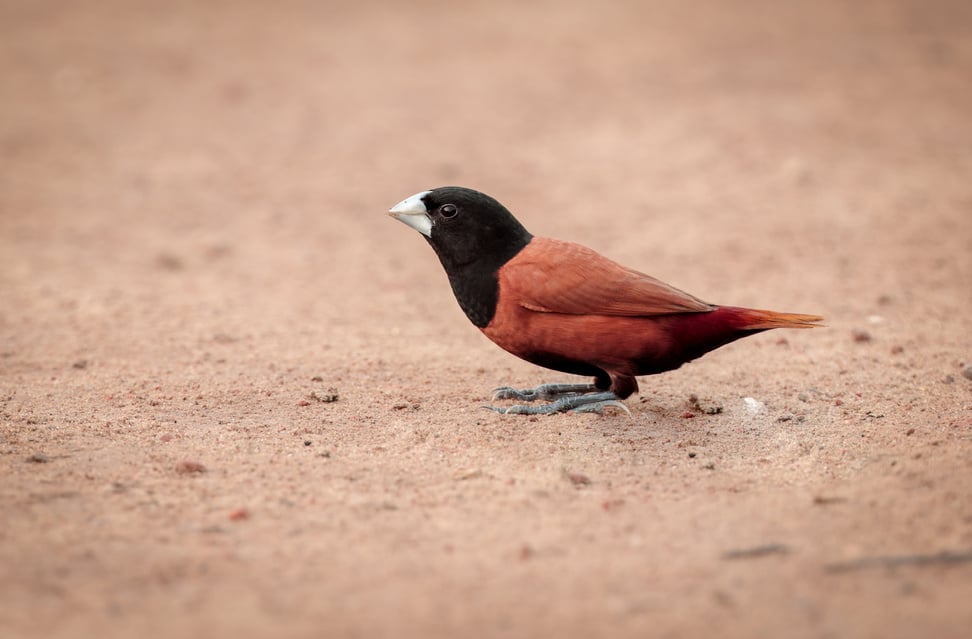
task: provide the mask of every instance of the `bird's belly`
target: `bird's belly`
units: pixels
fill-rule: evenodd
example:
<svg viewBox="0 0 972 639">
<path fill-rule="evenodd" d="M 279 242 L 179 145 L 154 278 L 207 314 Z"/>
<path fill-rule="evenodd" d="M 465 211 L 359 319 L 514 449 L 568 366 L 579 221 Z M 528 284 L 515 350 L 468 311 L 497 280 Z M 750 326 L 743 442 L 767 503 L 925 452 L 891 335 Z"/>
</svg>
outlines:
<svg viewBox="0 0 972 639">
<path fill-rule="evenodd" d="M 598 375 L 603 371 L 635 375 L 668 370 L 673 367 L 668 364 L 670 340 L 665 329 L 650 318 L 539 313 L 524 309 L 521 313 L 498 313 L 492 322 L 482 331 L 496 344 L 509 352 L 535 364 L 573 374 Z"/>
</svg>

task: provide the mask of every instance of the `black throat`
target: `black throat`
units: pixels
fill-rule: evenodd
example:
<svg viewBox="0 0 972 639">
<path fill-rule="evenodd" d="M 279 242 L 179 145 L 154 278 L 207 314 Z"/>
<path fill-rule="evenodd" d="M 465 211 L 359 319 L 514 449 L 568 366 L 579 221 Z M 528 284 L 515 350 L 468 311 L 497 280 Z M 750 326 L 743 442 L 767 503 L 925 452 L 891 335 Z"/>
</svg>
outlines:
<svg viewBox="0 0 972 639">
<path fill-rule="evenodd" d="M 485 328 L 495 316 L 499 295 L 498 271 L 532 241 L 532 236 L 501 203 L 484 194 L 464 187 L 440 187 L 426 193 L 422 199 L 431 223 L 430 237 L 425 237 L 435 251 L 447 274 L 456 299 L 470 321 L 479 328 Z"/>
<path fill-rule="evenodd" d="M 528 244 L 532 237 L 528 237 L 520 244 L 510 245 L 505 252 L 485 254 L 479 259 L 465 265 L 447 264 L 442 255 L 438 255 L 448 276 L 451 287 L 460 307 L 471 322 L 480 329 L 485 328 L 492 320 L 495 314 L 499 297 L 499 270 Z"/>
</svg>

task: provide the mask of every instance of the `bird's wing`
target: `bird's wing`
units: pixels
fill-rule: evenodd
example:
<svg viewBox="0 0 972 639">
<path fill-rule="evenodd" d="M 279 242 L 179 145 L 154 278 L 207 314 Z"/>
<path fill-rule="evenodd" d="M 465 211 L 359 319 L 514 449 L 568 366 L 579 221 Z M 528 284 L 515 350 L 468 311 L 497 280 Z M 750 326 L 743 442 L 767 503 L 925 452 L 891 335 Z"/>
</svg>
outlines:
<svg viewBox="0 0 972 639">
<path fill-rule="evenodd" d="M 648 275 L 625 267 L 579 244 L 546 238 L 535 237 L 522 251 L 501 268 L 500 275 L 501 296 L 508 294 L 522 306 L 533 311 L 579 315 L 588 314 L 626 316 L 647 316 L 712 311 L 715 307 Z"/>
</svg>

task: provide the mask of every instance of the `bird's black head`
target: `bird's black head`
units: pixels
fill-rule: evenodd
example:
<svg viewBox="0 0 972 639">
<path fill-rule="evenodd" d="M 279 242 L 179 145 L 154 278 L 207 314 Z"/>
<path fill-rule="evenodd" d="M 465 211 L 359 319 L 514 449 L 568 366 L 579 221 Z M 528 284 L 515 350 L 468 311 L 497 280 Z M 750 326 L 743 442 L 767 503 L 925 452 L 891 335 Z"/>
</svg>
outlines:
<svg viewBox="0 0 972 639">
<path fill-rule="evenodd" d="M 487 325 L 494 312 L 498 293 L 497 271 L 529 243 L 532 236 L 503 205 L 488 195 L 463 187 L 447 186 L 419 193 L 404 200 L 389 211 L 391 215 L 423 234 L 435 251 L 448 275 L 458 301 L 473 323 L 481 327 Z"/>
<path fill-rule="evenodd" d="M 423 234 L 435 250 L 447 272 L 480 261 L 492 263 L 498 268 L 527 244 L 532 237 L 504 206 L 490 196 L 468 188 L 447 186 L 416 194 L 392 208 L 390 213 Z"/>
</svg>

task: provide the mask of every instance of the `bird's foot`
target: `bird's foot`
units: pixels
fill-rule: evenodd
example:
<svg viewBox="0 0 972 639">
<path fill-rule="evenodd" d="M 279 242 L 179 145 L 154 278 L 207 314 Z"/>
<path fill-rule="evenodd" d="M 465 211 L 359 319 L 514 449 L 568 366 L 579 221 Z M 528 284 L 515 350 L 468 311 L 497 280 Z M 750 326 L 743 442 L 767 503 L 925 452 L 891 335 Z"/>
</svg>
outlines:
<svg viewBox="0 0 972 639">
<path fill-rule="evenodd" d="M 517 389 L 510 387 L 500 387 L 493 390 L 492 399 L 512 399 L 530 402 L 539 400 L 554 401 L 563 397 L 594 393 L 598 391 L 597 386 L 589 384 L 549 383 L 528 389 Z"/>
<path fill-rule="evenodd" d="M 502 414 L 544 415 L 562 412 L 589 413 L 603 413 L 604 409 L 609 407 L 620 408 L 630 415 L 630 411 L 613 392 L 590 392 L 583 394 L 569 394 L 561 396 L 550 403 L 541 405 L 534 405 L 518 404 L 507 407 L 499 407 L 488 405 L 484 407 Z"/>
</svg>

